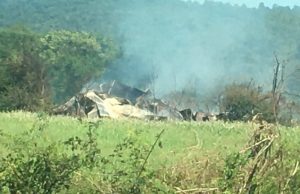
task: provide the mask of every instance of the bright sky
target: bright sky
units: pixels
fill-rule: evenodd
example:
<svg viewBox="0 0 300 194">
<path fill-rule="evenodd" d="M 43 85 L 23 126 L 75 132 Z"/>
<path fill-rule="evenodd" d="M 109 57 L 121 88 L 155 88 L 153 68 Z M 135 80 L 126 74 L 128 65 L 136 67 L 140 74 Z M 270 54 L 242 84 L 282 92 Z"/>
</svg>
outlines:
<svg viewBox="0 0 300 194">
<path fill-rule="evenodd" d="M 243 4 L 247 5 L 249 7 L 257 7 L 261 1 L 262 2 L 265 4 L 265 6 L 272 7 L 273 4 L 276 4 L 282 6 L 287 6 L 294 7 L 292 6 L 296 5 L 300 6 L 300 0 L 213 0 L 215 1 L 219 1 L 227 3 L 242 5 Z M 206 0 L 191 0 L 193 1 L 197 1 L 201 3 L 202 3 Z M 187 1 L 189 0 L 184 0 Z"/>
</svg>

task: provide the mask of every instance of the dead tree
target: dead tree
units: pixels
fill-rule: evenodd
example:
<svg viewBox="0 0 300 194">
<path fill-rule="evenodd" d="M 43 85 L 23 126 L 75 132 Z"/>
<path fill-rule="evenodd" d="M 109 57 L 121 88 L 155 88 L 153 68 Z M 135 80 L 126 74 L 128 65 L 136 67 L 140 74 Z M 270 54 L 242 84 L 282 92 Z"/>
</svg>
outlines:
<svg viewBox="0 0 300 194">
<path fill-rule="evenodd" d="M 279 103 L 281 99 L 283 91 L 284 81 L 284 72 L 285 66 L 282 64 L 280 62 L 275 52 L 274 55 L 276 64 L 275 65 L 273 77 L 272 94 L 273 112 L 274 117 L 276 124 L 278 121 Z"/>
</svg>

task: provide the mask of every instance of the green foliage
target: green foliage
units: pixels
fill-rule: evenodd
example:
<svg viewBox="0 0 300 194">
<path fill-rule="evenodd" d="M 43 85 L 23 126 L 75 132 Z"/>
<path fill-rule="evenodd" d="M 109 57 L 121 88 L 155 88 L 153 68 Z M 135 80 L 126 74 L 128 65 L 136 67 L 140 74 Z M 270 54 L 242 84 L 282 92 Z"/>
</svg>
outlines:
<svg viewBox="0 0 300 194">
<path fill-rule="evenodd" d="M 224 191 L 234 190 L 234 188 L 237 188 L 242 185 L 238 185 L 236 180 L 238 178 L 240 169 L 248 162 L 248 156 L 245 154 L 236 153 L 232 153 L 225 159 L 225 163 L 223 175 L 224 176 L 220 184 L 221 189 Z"/>
<path fill-rule="evenodd" d="M 138 139 L 138 133 L 124 139 L 122 143 L 118 144 L 113 151 L 104 162 L 102 168 L 101 173 L 103 177 L 103 181 L 110 185 L 113 193 L 124 193 L 122 194 L 131 193 L 135 194 L 144 193 L 150 193 L 167 192 L 168 188 L 162 181 L 157 178 L 157 172 L 148 168 L 144 164 L 147 159 L 147 155 L 149 152 L 148 146 L 141 144 Z"/>
<path fill-rule="evenodd" d="M 43 49 L 39 55 L 51 64 L 48 71 L 51 78 L 50 82 L 54 90 L 55 100 L 59 101 L 75 94 L 80 91 L 84 84 L 85 84 L 93 78 L 99 78 L 108 64 L 116 55 L 116 50 L 111 40 L 101 38 L 103 37 L 97 38 L 90 33 L 82 32 L 74 32 L 63 30 L 49 32 L 48 34 L 41 38 L 41 44 L 43 45 Z"/>
<path fill-rule="evenodd" d="M 237 153 L 233 153 L 226 158 L 223 174 L 223 178 L 219 180 L 221 191 L 228 193 L 247 193 L 251 194 L 260 193 L 295 193 L 299 189 L 293 185 L 294 183 L 299 184 L 300 179 L 297 179 L 296 175 L 298 171 L 299 163 L 298 159 L 293 160 L 283 143 L 279 144 L 280 135 L 277 133 L 277 129 L 272 125 L 264 123 L 257 128 L 254 132 L 253 135 L 245 149 Z"/>
<path fill-rule="evenodd" d="M 299 193 L 300 178 L 299 173 L 299 150 L 297 146 L 299 142 L 299 128 L 287 128 L 280 126 L 274 131 L 265 126 L 242 123 L 224 123 L 220 122 L 206 123 L 144 122 L 135 120 L 113 121 L 105 119 L 99 122 L 83 121 L 67 117 L 51 117 L 44 113 L 36 114 L 20 112 L 16 113 L 0 113 L 0 193 L 58 193 L 155 193 L 196 192 L 200 193 L 211 192 L 238 193 L 241 188 L 247 189 L 251 187 L 254 193 Z M 156 148 L 152 151 L 150 145 L 158 139 L 163 142 L 161 148 Z M 162 129 L 167 128 L 161 140 L 154 136 Z M 253 133 L 253 125 L 259 129 Z M 244 187 L 248 179 L 250 183 L 248 187 Z M 197 141 L 196 133 L 202 134 Z M 276 132 L 280 131 L 280 139 Z M 147 156 L 150 152 L 150 157 L 147 161 Z M 252 179 L 250 174 L 255 174 Z M 245 147 L 245 142 L 249 142 Z"/>
<path fill-rule="evenodd" d="M 51 144 L 45 147 L 41 145 L 37 141 L 41 134 L 44 133 L 47 128 L 47 117 L 42 113 L 38 115 L 38 116 L 36 121 L 30 131 L 12 137 L 8 136 L 15 146 L 12 147 L 12 151 L 5 156 L 1 156 L 0 161 L 0 192 L 19 193 L 49 193 L 57 192 L 64 188 L 68 188 L 73 174 L 80 166 L 78 162 L 79 158 L 73 154 L 69 155 L 65 153 L 58 152 L 58 144 Z"/>
<path fill-rule="evenodd" d="M 267 94 L 262 93 L 261 89 L 259 87 L 257 88 L 252 84 L 244 84 L 246 83 L 238 84 L 234 83 L 227 86 L 224 90 L 221 97 L 220 102 L 220 107 L 221 111 L 227 112 L 229 120 L 243 120 L 252 119 L 250 118 L 258 113 L 261 113 L 264 120 L 271 122 L 274 121 L 272 109 L 272 103 L 271 96 Z"/>
<path fill-rule="evenodd" d="M 145 163 L 148 158 L 146 157 L 150 152 L 147 145 L 142 143 L 139 138 L 140 133 L 136 131 L 128 137 L 126 138 L 113 149 L 112 153 L 105 157 L 100 155 L 100 150 L 96 141 L 96 135 L 93 131 L 99 127 L 99 123 L 89 123 L 89 129 L 87 133 L 88 138 L 85 142 L 76 137 L 75 139 L 71 138 L 65 143 L 71 145 L 73 151 L 80 150 L 81 167 L 86 167 L 93 171 L 98 171 L 98 178 L 97 184 L 109 190 L 113 193 L 132 193 L 136 194 L 143 193 L 151 193 L 164 192 L 170 189 L 160 180 L 158 178 L 157 172 L 145 166 Z"/>
<path fill-rule="evenodd" d="M 71 178 L 74 171 L 79 168 L 79 167 L 77 162 L 78 158 L 73 156 L 68 156 L 59 154 L 53 147 L 48 147 L 44 150 L 40 150 L 36 151 L 30 155 L 25 156 L 18 153 L 14 155 L 9 155 L 5 158 L 1 159 L 1 167 L 0 191 L 7 190 L 11 193 L 19 193 L 17 192 L 26 193 L 51 193 L 60 191 L 62 187 L 69 187 Z"/>
<path fill-rule="evenodd" d="M 29 131 L 13 137 L 10 137 L 16 146 L 12 147 L 12 152 L 5 156 L 1 156 L 0 161 L 0 192 L 7 191 L 11 193 L 55 193 L 70 188 L 74 173 L 81 168 L 94 166 L 98 165 L 97 160 L 100 153 L 100 150 L 95 141 L 95 135 L 92 130 L 98 125 L 90 122 L 89 125 L 87 135 L 87 139 L 81 140 L 78 137 L 70 139 L 64 143 L 64 148 L 72 151 L 68 153 L 64 152 L 62 153 L 58 151 L 60 143 L 53 143 L 45 147 L 37 141 L 43 133 L 47 132 L 48 121 L 47 116 L 43 113 L 39 113 L 33 126 Z"/>
<path fill-rule="evenodd" d="M 116 146 L 112 153 L 105 157 L 101 155 L 101 151 L 98 144 L 96 131 L 101 126 L 101 122 L 88 122 L 85 124 L 87 129 L 86 137 L 82 138 L 76 136 L 64 141 L 63 148 L 68 152 L 59 152 L 60 142 L 54 142 L 47 146 L 43 146 L 37 141 L 43 133 L 48 133 L 48 119 L 46 115 L 42 113 L 37 115 L 36 121 L 33 126 L 29 131 L 13 137 L 9 136 L 14 144 L 19 144 L 11 148 L 11 152 L 0 158 L 0 192 L 20 193 L 49 193 L 68 192 L 72 192 L 72 187 L 78 188 L 76 192 L 80 191 L 99 192 L 98 188 L 93 185 L 100 185 L 105 190 L 115 193 L 149 193 L 165 192 L 170 190 L 158 177 L 157 172 L 146 167 L 145 165 L 149 151 L 148 146 L 142 144 L 139 138 L 139 134 L 135 133 Z M 91 172 L 98 172 L 95 178 L 97 182 L 81 188 L 76 187 L 77 182 L 73 179 L 75 175 L 85 171 Z"/>
<path fill-rule="evenodd" d="M 50 32 L 45 36 L 35 33 L 24 27 L 15 26 L 13 27 L 0 29 L 0 110 L 10 110 L 23 109 L 32 111 L 45 110 L 51 106 L 51 100 L 53 99 L 57 102 L 75 94 L 89 81 L 93 78 L 99 78 L 107 66 L 116 56 L 117 52 L 114 45 L 111 40 L 106 39 L 100 36 L 96 37 L 89 33 L 79 32 L 72 32 L 64 30 Z"/>
<path fill-rule="evenodd" d="M 68 140 L 63 143 L 68 146 L 72 153 L 79 157 L 80 157 L 81 161 L 80 163 L 84 166 L 90 168 L 92 168 L 99 165 L 102 160 L 101 155 L 101 150 L 98 145 L 97 140 L 97 135 L 95 131 L 95 130 L 99 128 L 99 122 L 93 123 L 94 122 L 89 122 L 87 126 L 88 130 L 86 134 L 87 135 L 87 139 L 86 140 L 82 139 L 77 136 L 69 138 Z"/>
<path fill-rule="evenodd" d="M 38 34 L 34 33 L 23 27 L 16 26 L 10 28 L 0 29 L 0 110 L 12 110 L 17 109 L 36 110 L 43 109 L 49 102 L 49 95 L 48 84 L 46 78 L 46 65 L 43 60 L 39 56 L 39 51 L 41 47 Z"/>
</svg>

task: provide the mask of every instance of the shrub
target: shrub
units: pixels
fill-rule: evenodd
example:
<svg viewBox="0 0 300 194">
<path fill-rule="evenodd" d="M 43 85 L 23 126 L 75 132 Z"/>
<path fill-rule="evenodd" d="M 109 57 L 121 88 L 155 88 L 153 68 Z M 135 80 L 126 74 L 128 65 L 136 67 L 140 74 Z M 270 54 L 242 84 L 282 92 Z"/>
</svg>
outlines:
<svg viewBox="0 0 300 194">
<path fill-rule="evenodd" d="M 39 55 L 39 50 L 41 47 L 39 40 L 39 35 L 23 27 L 13 27 L 5 29 L 0 29 L 0 103 L 0 110 L 9 110 L 24 109 L 32 111 L 43 109 L 45 105 L 49 104 L 49 98 L 50 92 L 47 81 L 45 69 L 46 65 L 42 58 Z"/>
<path fill-rule="evenodd" d="M 244 84 L 246 83 L 238 84 L 234 83 L 224 88 L 220 101 L 220 111 L 228 113 L 229 120 L 246 120 L 250 118 L 258 113 L 261 113 L 264 120 L 271 122 L 275 121 L 274 120 L 272 104 L 272 101 L 269 94 L 264 94 L 259 87 L 255 87 L 255 85 L 250 83 L 251 84 Z"/>
<path fill-rule="evenodd" d="M 169 190 L 167 186 L 160 180 L 158 178 L 158 172 L 146 167 L 146 163 L 151 152 L 147 146 L 140 143 L 136 137 L 137 135 L 130 137 L 126 138 L 122 143 L 118 144 L 111 155 L 110 154 L 103 166 L 101 173 L 104 181 L 109 184 L 112 189 L 113 193 L 131 193 L 135 194 L 144 193 L 152 193 L 165 192 Z"/>
<path fill-rule="evenodd" d="M 0 192 L 5 188 L 11 193 L 51 193 L 60 191 L 64 187 L 68 188 L 74 171 L 79 169 L 78 158 L 74 156 L 61 155 L 56 151 L 54 147 L 50 146 L 43 150 L 37 151 L 30 155 L 26 156 L 20 153 L 14 155 L 10 154 L 5 158 L 1 159 L 0 169 L 3 177 L 0 180 Z"/>
<path fill-rule="evenodd" d="M 69 188 L 74 172 L 80 168 L 81 164 L 78 156 L 73 153 L 71 154 L 61 153 L 58 151 L 59 143 L 53 143 L 47 146 L 41 145 L 38 140 L 41 134 L 47 129 L 48 121 L 47 115 L 43 113 L 39 113 L 36 121 L 31 129 L 21 134 L 12 137 L 4 133 L 8 139 L 9 137 L 13 143 L 10 147 L 11 152 L 7 155 L 0 158 L 0 193 L 6 191 L 10 193 L 56 193 L 60 191 L 64 188 Z"/>
<path fill-rule="evenodd" d="M 13 143 L 8 154 L 0 157 L 0 193 L 56 193 L 60 192 L 67 193 L 77 192 L 90 193 L 152 193 L 165 192 L 169 190 L 166 184 L 158 178 L 158 172 L 146 167 L 147 161 L 162 133 L 158 137 L 154 144 L 150 147 L 139 140 L 139 133 L 135 133 L 127 138 L 116 146 L 112 153 L 104 157 L 101 153 L 97 140 L 96 130 L 101 126 L 101 121 L 84 123 L 87 127 L 86 137 L 81 138 L 77 136 L 70 138 L 63 142 L 54 142 L 46 146 L 39 141 L 41 134 L 47 132 L 48 118 L 46 114 L 39 113 L 36 121 L 31 129 L 19 135 L 11 136 L 4 134 L 7 138 L 11 138 Z M 61 153 L 62 146 L 65 151 Z"/>
<path fill-rule="evenodd" d="M 80 32 L 73 32 L 61 30 L 50 32 L 45 35 L 33 32 L 22 26 L 15 26 L 6 28 L 0 28 L 0 110 L 10 111 L 13 110 L 20 110 L 37 111 L 50 109 L 51 103 L 60 103 L 70 96 L 72 96 L 79 92 L 86 83 L 92 79 L 101 76 L 108 64 L 117 57 L 118 52 L 111 40 L 88 33 Z"/>
<path fill-rule="evenodd" d="M 247 193 L 251 194 L 260 193 L 296 193 L 300 191 L 298 186 L 300 182 L 298 171 L 299 161 L 294 159 L 295 157 L 290 155 L 284 143 L 280 141 L 280 134 L 274 125 L 265 123 L 258 126 L 245 149 L 239 152 L 228 155 L 225 161 L 223 173 L 223 178 L 219 180 L 220 189 L 225 193 Z"/>
</svg>

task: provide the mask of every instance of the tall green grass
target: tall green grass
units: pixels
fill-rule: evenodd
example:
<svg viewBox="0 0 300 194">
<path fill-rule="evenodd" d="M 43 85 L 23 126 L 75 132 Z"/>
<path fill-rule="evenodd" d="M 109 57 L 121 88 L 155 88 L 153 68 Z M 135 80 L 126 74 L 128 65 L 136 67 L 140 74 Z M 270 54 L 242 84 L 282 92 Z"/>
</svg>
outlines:
<svg viewBox="0 0 300 194">
<path fill-rule="evenodd" d="M 154 162 L 174 162 L 177 158 L 187 157 L 194 154 L 205 157 L 211 155 L 225 156 L 229 153 L 242 149 L 252 134 L 256 124 L 251 124 L 239 122 L 232 123 L 216 122 L 176 122 L 172 121 L 161 122 L 145 121 L 130 119 L 115 120 L 111 119 L 102 119 L 97 131 L 99 144 L 105 153 L 109 152 L 126 137 L 137 131 L 141 133 L 140 137 L 141 141 L 150 144 L 154 141 L 157 134 L 164 128 L 165 132 L 161 139 L 163 148 L 162 149 L 156 148 L 151 158 L 155 158 Z M 61 116 L 46 116 L 47 123 L 41 137 L 41 143 L 46 145 L 55 142 L 64 141 L 70 137 L 76 136 L 83 137 L 86 132 L 86 123 L 92 120 L 85 120 L 81 121 L 73 117 Z M 19 112 L 0 113 L 0 131 L 12 135 L 16 135 L 29 130 L 33 128 L 38 119 L 38 113 L 33 113 L 18 111 Z M 282 141 L 285 141 L 291 149 L 295 149 L 296 145 L 300 145 L 300 127 L 280 127 L 280 131 L 282 135 Z M 4 140 L 0 141 L 0 150 L 9 149 L 9 146 L 3 146 Z"/>
<path fill-rule="evenodd" d="M 100 125 L 96 132 L 99 144 L 104 153 L 108 153 L 119 143 L 126 137 L 131 135 L 136 131 L 140 132 L 139 140 L 150 145 L 155 139 L 157 134 L 164 128 L 165 132 L 161 138 L 162 148 L 156 148 L 152 154 L 151 161 L 158 164 L 173 163 L 182 158 L 194 155 L 206 157 L 210 155 L 215 155 L 226 156 L 228 152 L 236 151 L 242 148 L 249 137 L 252 126 L 248 124 L 242 123 L 204 122 L 206 123 L 186 122 L 154 122 L 129 119 L 116 120 L 108 119 L 102 119 Z M 41 144 L 47 145 L 56 142 L 64 141 L 70 137 L 76 136 L 83 137 L 86 132 L 86 123 L 90 120 L 85 120 L 81 121 L 73 117 L 57 116 L 46 116 L 47 122 L 44 130 L 40 136 Z M 28 131 L 33 128 L 38 119 L 38 113 L 18 112 L 13 112 L 9 113 L 0 113 L 0 130 L 4 133 L 15 135 Z M 4 151 L 10 147 L 2 144 L 5 143 L 10 143 L 3 140 L 0 143 L 0 150 Z M 296 136 L 290 135 L 294 138 Z M 296 132 L 295 128 L 293 131 Z"/>
<path fill-rule="evenodd" d="M 233 122 L 235 123 L 213 122 L 185 122 L 165 121 L 161 122 L 145 121 L 130 119 L 115 120 L 111 119 L 101 119 L 95 130 L 95 137 L 103 157 L 109 157 L 114 151 L 117 145 L 120 145 L 127 137 L 134 137 L 135 141 L 139 142 L 138 145 L 147 145 L 149 148 L 157 138 L 157 135 L 163 130 L 165 131 L 159 140 L 159 146 L 155 147 L 146 164 L 148 168 L 152 169 L 156 172 L 155 177 L 160 182 L 155 184 L 165 184 L 174 191 L 174 190 L 212 187 L 213 190 L 218 187 L 220 180 L 224 181 L 223 170 L 229 168 L 225 162 L 241 150 L 245 148 L 258 126 L 254 123 Z M 34 149 L 55 145 L 56 152 L 60 154 L 69 154 L 70 150 L 66 150 L 64 142 L 72 137 L 78 137 L 81 139 L 87 139 L 87 131 L 90 122 L 94 123 L 98 120 L 79 119 L 65 116 L 51 116 L 41 113 L 31 113 L 19 111 L 20 112 L 0 113 L 0 154 L 2 158 L 16 150 L 25 149 L 34 152 Z M 300 127 L 289 127 L 277 126 L 276 129 L 280 134 L 280 138 L 276 139 L 276 146 L 273 148 L 281 150 L 285 153 L 284 163 L 287 164 L 288 171 L 291 171 L 293 167 L 293 162 L 299 160 L 300 149 L 298 147 L 300 143 Z M 89 189 L 94 188 L 94 184 L 107 185 L 107 182 L 102 182 L 101 176 L 98 171 L 82 168 L 74 177 L 73 184 L 74 188 L 70 192 L 77 192 L 83 185 L 90 184 Z M 41 130 L 33 137 L 36 145 L 32 146 L 30 143 L 30 134 L 37 130 Z M 271 173 L 275 170 L 274 178 L 270 174 L 270 180 L 276 179 L 279 183 L 281 177 L 277 178 L 276 169 L 270 168 Z M 138 150 L 134 147 L 129 149 L 130 152 Z M 251 159 L 247 159 L 249 165 L 251 166 Z M 295 178 L 296 183 L 292 183 L 297 185 L 299 180 Z M 290 179 L 285 176 L 283 180 Z M 83 175 L 90 178 L 82 178 Z M 234 179 L 231 181 L 237 181 L 240 179 Z M 152 181 L 153 175 L 150 176 Z M 243 171 L 237 173 L 243 173 Z"/>
</svg>

